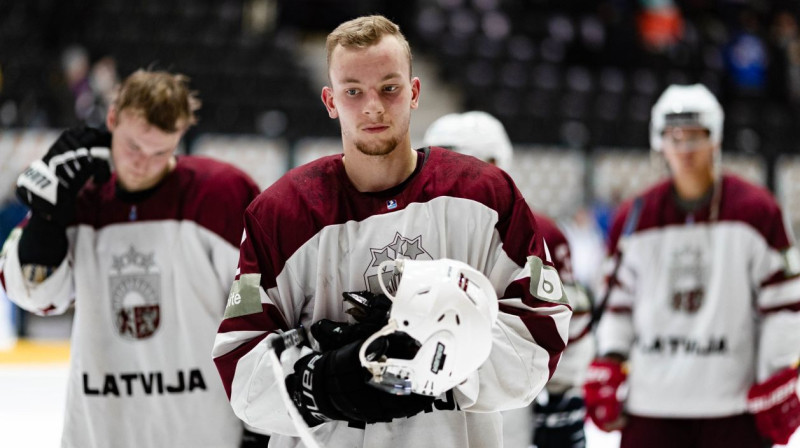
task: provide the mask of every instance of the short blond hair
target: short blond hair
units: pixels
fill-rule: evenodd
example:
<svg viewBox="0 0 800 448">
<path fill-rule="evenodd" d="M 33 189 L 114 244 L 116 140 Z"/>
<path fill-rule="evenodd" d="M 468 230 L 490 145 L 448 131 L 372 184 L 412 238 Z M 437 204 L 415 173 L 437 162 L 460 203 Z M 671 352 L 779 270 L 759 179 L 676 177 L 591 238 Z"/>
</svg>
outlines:
<svg viewBox="0 0 800 448">
<path fill-rule="evenodd" d="M 328 69 L 330 69 L 333 51 L 339 44 L 344 48 L 365 48 L 378 43 L 383 37 L 388 35 L 396 37 L 403 47 L 407 55 L 410 75 L 412 67 L 412 58 L 410 46 L 407 40 L 400 30 L 398 25 L 381 15 L 370 15 L 361 17 L 342 23 L 327 36 L 326 44 Z"/>
<path fill-rule="evenodd" d="M 139 69 L 123 81 L 113 105 L 118 113 L 126 109 L 139 113 L 150 124 L 165 132 L 174 132 L 182 130 L 198 122 L 194 113 L 199 109 L 201 104 L 196 92 L 189 89 L 189 78 L 181 74 L 175 74 L 163 71 L 152 71 Z"/>
</svg>

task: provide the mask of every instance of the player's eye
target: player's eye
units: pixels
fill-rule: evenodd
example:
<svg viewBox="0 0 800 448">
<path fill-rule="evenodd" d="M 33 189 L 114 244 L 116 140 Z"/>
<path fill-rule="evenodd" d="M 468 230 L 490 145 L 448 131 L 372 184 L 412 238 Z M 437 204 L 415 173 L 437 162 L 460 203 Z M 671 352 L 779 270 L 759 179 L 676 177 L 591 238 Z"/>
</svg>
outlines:
<svg viewBox="0 0 800 448">
<path fill-rule="evenodd" d="M 399 87 L 396 85 L 392 85 L 388 86 L 385 86 L 384 89 L 385 92 L 392 92 L 397 91 Z"/>
<path fill-rule="evenodd" d="M 346 89 L 345 92 L 348 96 L 353 96 L 357 94 L 358 93 L 358 89 L 352 88 L 350 89 Z"/>
</svg>

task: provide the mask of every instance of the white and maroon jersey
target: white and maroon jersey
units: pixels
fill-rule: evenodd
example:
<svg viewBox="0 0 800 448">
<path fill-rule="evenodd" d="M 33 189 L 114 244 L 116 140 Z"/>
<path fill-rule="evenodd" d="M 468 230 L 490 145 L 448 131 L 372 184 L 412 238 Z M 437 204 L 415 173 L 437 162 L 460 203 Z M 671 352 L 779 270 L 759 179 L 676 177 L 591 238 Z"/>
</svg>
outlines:
<svg viewBox="0 0 800 448">
<path fill-rule="evenodd" d="M 625 406 L 632 414 L 659 417 L 722 417 L 746 412 L 746 394 L 751 385 L 796 362 L 800 351 L 800 284 L 797 251 L 784 228 L 781 210 L 769 192 L 731 175 L 723 175 L 720 181 L 720 197 L 694 212 L 687 212 L 677 204 L 671 181 L 665 181 L 646 191 L 639 200 L 640 216 L 632 232 L 623 233 L 623 226 L 633 207 L 633 200 L 624 204 L 618 213 L 611 232 L 610 253 L 621 261 L 597 335 L 600 353 L 618 352 L 629 357 L 629 393 Z M 717 202 L 718 218 L 710 220 Z"/>
<path fill-rule="evenodd" d="M 22 308 L 41 315 L 65 312 L 74 301 L 75 311 L 71 343 L 71 360 L 62 446 L 71 448 L 146 447 L 239 447 L 243 425 L 232 412 L 210 356 L 216 330 L 224 311 L 228 287 L 235 275 L 244 209 L 260 191 L 251 179 L 231 166 L 206 158 L 180 157 L 174 170 L 145 198 L 115 191 L 115 178 L 99 187 L 88 183 L 77 200 L 76 223 L 68 228 L 69 250 L 66 259 L 46 281 L 36 285 L 23 279 L 15 242 L 10 243 L 1 274 L 9 297 Z"/>
<path fill-rule="evenodd" d="M 247 423 L 273 433 L 271 447 L 300 446 L 282 400 L 272 371 L 265 339 L 269 334 L 303 325 L 306 329 L 321 318 L 352 322 L 344 311 L 342 291 L 379 290 L 378 276 L 394 273 L 377 271 L 381 261 L 398 258 L 425 259 L 452 258 L 466 263 L 483 272 L 492 282 L 500 299 L 500 314 L 493 330 L 493 347 L 489 359 L 465 383 L 439 397 L 430 410 L 411 417 L 357 428 L 339 420 L 315 427 L 315 435 L 324 446 L 372 447 L 414 447 L 434 445 L 446 447 L 502 446 L 500 411 L 528 405 L 553 373 L 567 339 L 570 311 L 560 282 L 530 210 L 508 174 L 482 161 L 439 148 L 419 151 L 417 166 L 410 178 L 394 188 L 378 193 L 360 193 L 347 178 L 341 155 L 329 156 L 291 171 L 252 202 L 245 215 L 245 233 L 240 253 L 239 272 L 215 342 L 214 358 L 236 414 Z"/>
<path fill-rule="evenodd" d="M 594 356 L 594 342 L 590 333 L 591 315 L 591 300 L 585 289 L 574 280 L 570 249 L 567 239 L 564 234 L 550 218 L 544 215 L 533 212 L 540 233 L 546 242 L 553 260 L 554 265 L 563 283 L 564 290 L 573 312 L 569 325 L 569 339 L 558 366 L 547 386 L 550 391 L 561 391 L 569 387 L 578 387 L 582 385 L 587 368 Z"/>
</svg>

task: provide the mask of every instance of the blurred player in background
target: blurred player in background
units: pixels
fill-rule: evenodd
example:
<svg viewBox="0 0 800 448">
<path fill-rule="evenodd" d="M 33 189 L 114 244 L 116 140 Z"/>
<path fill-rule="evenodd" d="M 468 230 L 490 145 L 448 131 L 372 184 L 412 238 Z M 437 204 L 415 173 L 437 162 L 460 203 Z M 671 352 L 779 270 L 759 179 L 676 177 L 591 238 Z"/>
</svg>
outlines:
<svg viewBox="0 0 800 448">
<path fill-rule="evenodd" d="M 591 303 L 586 290 L 573 279 L 569 245 L 564 235 L 552 220 L 540 214 L 534 213 L 536 222 L 553 258 L 553 262 L 564 284 L 566 294 L 574 312 L 569 327 L 569 341 L 554 375 L 546 386 L 546 392 L 539 395 L 534 405 L 535 420 L 533 442 L 538 448 L 583 447 L 585 443 L 583 424 L 585 413 L 581 387 L 586 369 L 594 354 L 594 346 L 589 330 Z M 443 147 L 478 158 L 506 170 L 511 167 L 513 156 L 512 145 L 502 123 L 490 114 L 479 110 L 445 115 L 430 125 L 425 134 L 424 141 L 426 145 Z M 521 430 L 529 430 L 527 412 L 522 419 L 522 428 L 516 418 L 519 411 L 505 412 L 504 439 L 507 448 L 511 440 L 519 439 L 517 432 Z M 527 447 L 530 439 L 526 438 L 523 446 Z"/>
<path fill-rule="evenodd" d="M 597 426 L 607 431 L 622 428 L 621 447 L 762 447 L 772 443 L 786 443 L 800 422 L 800 406 L 796 391 L 798 354 L 800 350 L 800 258 L 784 227 L 781 210 L 769 192 L 730 174 L 720 174 L 723 110 L 713 94 L 702 85 L 670 85 L 651 109 L 651 149 L 663 153 L 672 176 L 621 206 L 612 228 L 609 253 L 618 266 L 608 285 L 610 292 L 597 332 L 599 357 L 590 366 L 585 387 L 587 413 Z M 623 402 L 618 391 L 626 381 L 628 392 Z"/>
<path fill-rule="evenodd" d="M 439 148 L 413 150 L 409 133 L 410 115 L 420 99 L 420 80 L 412 76 L 410 49 L 398 26 L 381 16 L 368 16 L 343 23 L 327 37 L 329 85 L 322 89 L 322 99 L 330 117 L 340 122 L 344 154 L 325 157 L 289 172 L 254 201 L 245 214 L 246 235 L 241 247 L 240 272 L 232 289 L 242 299 L 227 308 L 215 345 L 214 358 L 236 414 L 255 427 L 273 432 L 271 443 L 279 447 L 300 446 L 278 391 L 278 383 L 286 383 L 298 410 L 323 446 L 418 447 L 485 447 L 502 445 L 502 410 L 528 406 L 551 375 L 566 343 L 570 313 L 563 289 L 528 206 L 506 173 L 476 159 Z M 357 355 L 366 335 L 340 342 L 342 333 L 371 334 L 346 313 L 342 293 L 367 290 L 363 295 L 379 294 L 378 279 L 393 279 L 398 272 L 384 270 L 382 262 L 398 259 L 439 261 L 445 257 L 469 264 L 491 280 L 500 302 L 500 314 L 491 330 L 492 347 L 488 359 L 462 383 L 435 397 L 422 394 L 394 395 L 375 387 Z M 301 326 L 310 330 L 314 351 L 306 347 L 297 362 L 281 361 L 295 371 L 284 379 L 275 376 L 268 355 L 268 345 L 280 332 Z M 441 358 L 436 363 L 418 367 L 423 371 L 438 368 Z M 435 316 L 428 316 L 433 327 L 440 325 Z M 455 351 L 469 353 L 468 344 Z"/>
<path fill-rule="evenodd" d="M 174 153 L 184 133 L 193 124 L 199 103 L 183 75 L 139 70 L 125 80 L 106 118 L 109 132 L 91 128 L 70 129 L 62 133 L 43 158 L 34 162 L 17 180 L 17 195 L 32 209 L 28 220 L 8 238 L 0 278 L 9 297 L 22 308 L 39 315 L 61 314 L 76 303 L 71 346 L 71 361 L 62 446 L 79 448 L 136 447 L 239 447 L 243 426 L 230 409 L 209 355 L 217 326 L 224 309 L 228 284 L 233 279 L 245 208 L 259 191 L 249 176 L 226 164 L 202 158 L 178 156 Z"/>
</svg>

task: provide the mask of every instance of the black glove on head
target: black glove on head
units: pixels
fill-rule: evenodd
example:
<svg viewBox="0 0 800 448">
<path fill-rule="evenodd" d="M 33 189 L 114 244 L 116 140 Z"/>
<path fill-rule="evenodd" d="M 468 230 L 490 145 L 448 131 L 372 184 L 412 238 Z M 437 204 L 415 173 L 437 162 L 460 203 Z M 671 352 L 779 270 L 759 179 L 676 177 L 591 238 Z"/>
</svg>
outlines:
<svg viewBox="0 0 800 448">
<path fill-rule="evenodd" d="M 108 161 L 110 157 L 111 133 L 87 127 L 65 130 L 49 149 L 43 158 L 35 161 L 18 177 L 16 193 L 20 200 L 31 208 L 32 213 L 64 227 L 70 224 L 74 218 L 76 197 L 89 178 L 93 177 L 96 183 L 102 183 L 110 179 L 110 169 Z"/>
</svg>

